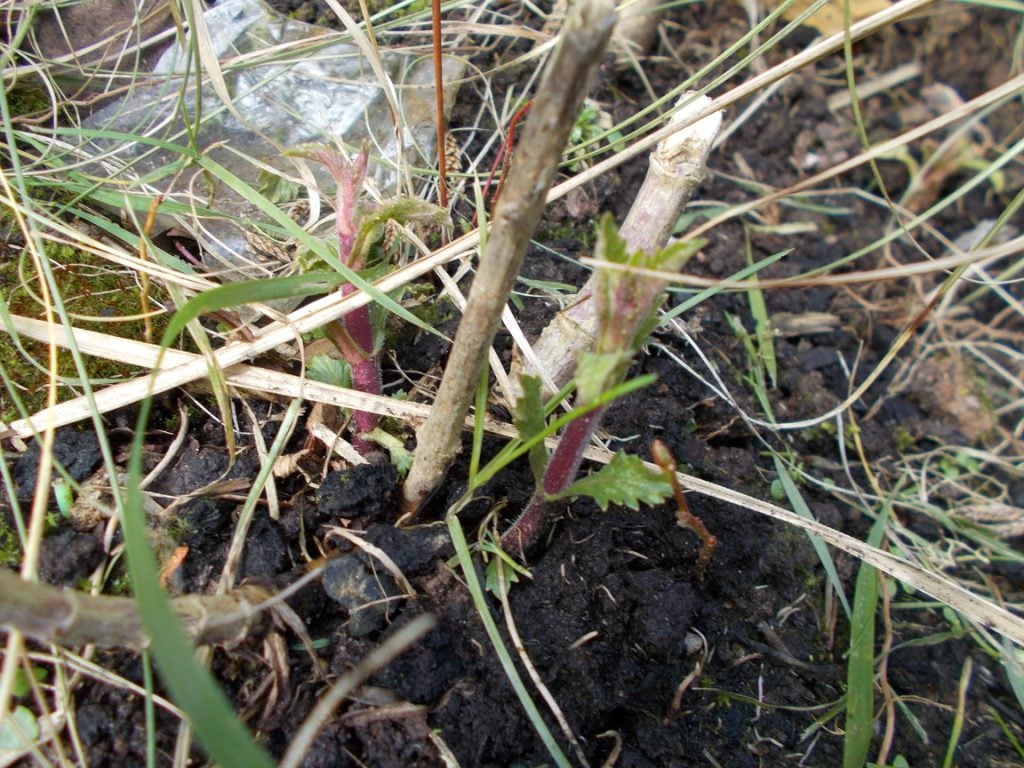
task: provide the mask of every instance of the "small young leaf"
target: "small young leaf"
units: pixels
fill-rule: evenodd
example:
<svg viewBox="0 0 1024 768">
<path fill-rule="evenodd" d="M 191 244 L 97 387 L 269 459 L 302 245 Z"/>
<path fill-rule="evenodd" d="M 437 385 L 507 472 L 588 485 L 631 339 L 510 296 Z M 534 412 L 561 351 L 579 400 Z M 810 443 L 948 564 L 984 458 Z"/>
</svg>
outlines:
<svg viewBox="0 0 1024 768">
<path fill-rule="evenodd" d="M 12 689 L 12 694 L 16 697 L 27 696 L 31 691 L 30 683 L 23 669 L 19 668 L 16 673 Z M 32 667 L 32 676 L 37 682 L 41 682 L 45 680 L 47 676 L 46 668 Z"/>
<path fill-rule="evenodd" d="M 307 378 L 325 384 L 342 387 L 351 387 L 352 379 L 350 366 L 347 362 L 335 359 L 327 355 L 315 355 L 308 363 L 306 371 Z"/>
<path fill-rule="evenodd" d="M 612 504 L 622 505 L 634 510 L 638 509 L 640 504 L 656 505 L 673 496 L 673 488 L 662 472 L 648 468 L 639 457 L 619 452 L 615 455 L 609 463 L 598 471 L 577 481 L 556 498 L 563 498 L 575 496 L 587 496 L 593 498 L 602 511 Z"/>
<path fill-rule="evenodd" d="M 39 738 L 40 731 L 38 723 L 35 717 L 29 709 L 23 706 L 19 705 L 5 718 L 3 726 L 0 730 L 0 750 L 9 751 L 18 751 L 28 749 L 35 740 Z"/>
<path fill-rule="evenodd" d="M 447 227 L 451 225 L 450 218 L 445 210 L 422 199 L 401 197 L 389 200 L 361 212 L 356 249 L 362 252 L 360 259 L 365 263 L 370 248 L 383 239 L 386 227 L 389 221 L 402 225 L 417 224 Z"/>
<path fill-rule="evenodd" d="M 255 183 L 257 190 L 270 201 L 274 203 L 288 202 L 296 200 L 299 196 L 299 186 L 276 172 L 272 173 L 266 170 L 261 170 Z"/>
<path fill-rule="evenodd" d="M 545 430 L 546 426 L 543 403 L 541 399 L 539 378 L 530 376 L 522 376 L 521 383 L 523 393 L 517 404 L 514 421 L 521 440 L 526 441 Z M 548 460 L 547 451 L 542 441 L 529 451 L 530 463 L 536 482 L 539 488 Z"/>
<path fill-rule="evenodd" d="M 450 226 L 451 220 L 445 209 L 419 198 L 399 197 L 382 202 L 376 212 L 375 217 L 382 222 L 393 220 L 402 225 L 415 223 L 422 224 L 431 224 L 441 226 Z"/>
<path fill-rule="evenodd" d="M 632 349 L 626 349 L 601 353 L 583 353 L 579 355 L 577 366 L 576 381 L 578 396 L 578 404 L 594 403 L 600 395 L 620 382 L 632 358 Z"/>
<path fill-rule="evenodd" d="M 489 592 L 498 596 L 502 596 L 501 583 L 497 569 L 500 561 L 504 572 L 503 577 L 506 594 L 513 584 L 519 583 L 521 578 L 532 579 L 532 574 L 513 557 L 503 550 L 498 542 L 488 538 L 480 542 L 480 549 L 489 556 L 485 573 L 485 589 Z"/>
<path fill-rule="evenodd" d="M 598 222 L 598 237 L 597 256 L 599 260 L 617 264 L 626 264 L 630 262 L 631 258 L 627 242 L 621 237 L 611 214 L 605 213 Z"/>
<path fill-rule="evenodd" d="M 378 427 L 361 436 L 377 443 L 388 451 L 392 464 L 398 473 L 400 478 L 404 478 L 408 473 L 413 461 L 413 453 L 406 449 L 402 440 Z"/>
<path fill-rule="evenodd" d="M 692 240 L 678 241 L 670 244 L 649 256 L 645 256 L 645 267 L 658 270 L 677 272 L 707 243 L 707 239 L 697 238 Z"/>
</svg>

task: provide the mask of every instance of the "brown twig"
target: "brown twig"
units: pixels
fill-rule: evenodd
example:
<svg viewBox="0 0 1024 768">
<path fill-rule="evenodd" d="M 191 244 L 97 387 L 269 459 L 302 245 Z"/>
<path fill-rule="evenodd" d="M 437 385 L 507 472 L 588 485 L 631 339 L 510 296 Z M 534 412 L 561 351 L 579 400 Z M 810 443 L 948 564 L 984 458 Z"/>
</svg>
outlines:
<svg viewBox="0 0 1024 768">
<path fill-rule="evenodd" d="M 144 648 L 148 643 L 134 598 L 112 596 L 97 596 L 23 580 L 7 569 L 0 569 L 0 627 L 14 629 L 43 642 L 74 646 L 90 644 L 105 647 Z M 245 585 L 225 595 L 191 595 L 174 599 L 171 604 L 188 637 L 197 644 L 235 643 L 264 626 L 265 613 L 256 608 L 271 596 L 271 592 L 254 585 Z"/>
<path fill-rule="evenodd" d="M 439 486 L 459 448 L 461 428 L 510 291 L 521 268 L 528 242 L 538 223 L 564 147 L 585 94 L 589 89 L 617 18 L 612 0 L 580 0 L 566 21 L 559 42 L 548 61 L 516 160 L 509 174 L 506 189 L 493 217 L 493 224 L 430 417 L 418 431 L 415 459 L 403 489 L 403 505 L 406 516 L 415 514 L 425 499 Z"/>
<path fill-rule="evenodd" d="M 510 121 L 505 138 L 501 144 L 495 158 L 483 191 L 483 197 L 486 198 L 489 192 L 495 176 L 501 168 L 497 186 L 490 200 L 490 210 L 494 209 L 500 197 L 508 171 L 511 165 L 516 129 L 519 122 L 526 114 L 532 106 L 532 99 L 518 109 Z M 474 212 L 473 227 L 477 224 L 476 212 Z"/>
</svg>

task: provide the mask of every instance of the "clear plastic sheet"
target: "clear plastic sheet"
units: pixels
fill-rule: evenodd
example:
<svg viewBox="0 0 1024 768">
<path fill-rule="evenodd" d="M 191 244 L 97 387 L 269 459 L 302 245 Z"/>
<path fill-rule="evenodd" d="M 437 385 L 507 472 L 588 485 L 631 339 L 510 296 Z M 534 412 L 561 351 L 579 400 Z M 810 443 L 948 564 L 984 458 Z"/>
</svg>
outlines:
<svg viewBox="0 0 1024 768">
<path fill-rule="evenodd" d="M 308 200 L 309 207 L 299 224 L 319 219 L 321 195 L 333 193 L 333 181 L 316 165 L 284 154 L 305 143 L 342 144 L 353 149 L 368 141 L 373 159 L 369 180 L 381 197 L 411 192 L 399 168 L 434 166 L 434 90 L 430 57 L 382 50 L 379 58 L 393 86 L 397 115 L 368 60 L 337 33 L 283 17 L 258 0 L 226 0 L 205 13 L 206 26 L 234 112 L 228 108 L 208 77 L 195 89 L 195 63 L 188 46 L 174 45 L 161 56 L 150 77 L 139 77 L 125 97 L 93 114 L 84 127 L 101 132 L 76 149 L 88 177 L 102 177 L 99 198 L 114 207 L 132 206 L 143 222 L 149 202 L 159 194 L 165 200 L 152 232 L 179 231 L 199 241 L 206 267 L 235 280 L 280 272 L 285 254 L 272 246 L 274 227 L 260 227 L 268 218 L 236 188 L 186 159 L 191 155 L 203 155 L 286 211 L 298 199 Z M 458 77 L 458 61 L 445 59 L 445 81 Z"/>
</svg>

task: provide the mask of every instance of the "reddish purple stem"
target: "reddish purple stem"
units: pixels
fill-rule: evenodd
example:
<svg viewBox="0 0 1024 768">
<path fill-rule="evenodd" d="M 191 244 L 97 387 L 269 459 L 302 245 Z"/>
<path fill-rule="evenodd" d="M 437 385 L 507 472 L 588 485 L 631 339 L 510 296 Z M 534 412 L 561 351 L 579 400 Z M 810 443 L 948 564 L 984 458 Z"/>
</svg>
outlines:
<svg viewBox="0 0 1024 768">
<path fill-rule="evenodd" d="M 358 354 L 353 354 L 348 361 L 352 370 L 353 387 L 359 391 L 376 395 L 382 394 L 382 381 L 379 362 L 374 353 L 373 333 L 369 306 L 364 306 L 356 309 L 345 316 L 342 321 L 349 337 L 358 349 Z M 353 420 L 358 434 L 353 442 L 357 450 L 363 454 L 375 449 L 375 444 L 362 439 L 359 435 L 370 432 L 377 427 L 379 416 L 374 413 L 356 410 L 353 414 Z M 342 287 L 343 296 L 356 292 L 357 288 L 349 283 Z"/>
<path fill-rule="evenodd" d="M 577 475 L 582 463 L 584 452 L 608 407 L 603 406 L 593 410 L 569 423 L 562 434 L 546 468 L 542 481 L 543 492 L 539 489 L 535 492 L 527 508 L 501 537 L 502 549 L 524 556 L 527 551 L 538 543 L 547 527 L 549 504 L 546 497 L 560 494 L 570 487 Z"/>
<path fill-rule="evenodd" d="M 373 353 L 373 333 L 370 318 L 369 307 L 364 306 L 354 310 L 342 318 L 327 324 L 324 328 L 325 334 L 341 352 L 352 371 L 352 384 L 356 390 L 370 394 L 382 395 L 382 383 L 378 359 Z M 352 443 L 362 455 L 375 450 L 375 444 L 359 436 L 372 431 L 377 427 L 379 416 L 371 412 L 356 410 L 353 414 L 353 422 L 357 433 Z M 352 293 L 357 289 L 351 285 L 346 285 L 341 289 L 344 296 Z"/>
<path fill-rule="evenodd" d="M 340 260 L 351 269 L 359 270 L 365 267 L 366 254 L 356 247 L 358 232 L 358 201 L 367 169 L 368 155 L 365 148 L 352 160 L 335 151 L 326 148 L 314 151 L 309 156 L 327 166 L 337 183 L 336 224 Z M 342 354 L 352 371 L 353 387 L 359 391 L 376 395 L 382 394 L 382 385 L 379 363 L 375 355 L 373 333 L 369 305 L 354 310 L 339 320 L 326 326 L 324 331 Z M 360 436 L 376 429 L 379 418 L 376 414 L 356 410 L 352 416 L 357 433 L 352 443 L 362 455 L 375 449 L 375 445 Z M 358 290 L 353 284 L 347 284 L 340 288 L 343 296 L 351 295 Z"/>
</svg>

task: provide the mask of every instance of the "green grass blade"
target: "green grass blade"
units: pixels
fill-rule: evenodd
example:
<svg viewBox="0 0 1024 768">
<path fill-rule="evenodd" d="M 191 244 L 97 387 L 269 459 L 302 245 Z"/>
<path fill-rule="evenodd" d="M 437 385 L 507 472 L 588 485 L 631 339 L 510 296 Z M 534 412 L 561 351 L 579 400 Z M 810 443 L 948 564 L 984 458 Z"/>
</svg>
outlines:
<svg viewBox="0 0 1024 768">
<path fill-rule="evenodd" d="M 965 718 L 966 699 L 973 669 L 973 659 L 968 655 L 964 661 L 958 689 L 958 701 L 953 723 L 943 763 L 943 768 L 954 768 L 957 749 L 962 735 Z"/>
<path fill-rule="evenodd" d="M 202 314 L 255 302 L 263 302 L 293 297 L 307 296 L 325 293 L 347 281 L 341 275 L 312 273 L 310 274 L 279 278 L 269 278 L 225 284 L 203 292 L 192 298 L 177 311 L 170 321 L 164 334 L 162 344 L 165 348 L 186 326 L 189 322 Z"/>
<path fill-rule="evenodd" d="M 512 441 L 476 475 L 476 483 L 469 486 L 469 492 L 473 491 L 487 482 L 514 460 L 527 453 L 534 447 L 572 421 L 595 409 L 605 406 L 617 398 L 651 384 L 658 378 L 653 374 L 648 374 L 625 382 L 603 393 L 593 402 L 581 407 L 576 408 L 549 423 L 546 429 L 525 441 Z"/>
<path fill-rule="evenodd" d="M 142 474 L 142 453 L 145 431 L 151 406 L 151 397 L 142 402 L 131 453 L 122 526 L 139 615 L 148 636 L 161 678 L 175 701 L 187 714 L 204 748 L 215 761 L 225 768 L 272 768 L 273 762 L 255 743 L 235 714 L 230 704 L 207 670 L 198 662 L 159 582 L 157 561 L 148 541 L 148 529 L 145 522 L 140 486 Z"/>
<path fill-rule="evenodd" d="M 811 543 L 842 606 L 848 618 L 852 616 L 851 608 L 845 594 L 839 575 L 827 546 L 819 537 L 808 534 Z M 773 458 L 778 478 L 793 510 L 797 514 L 807 519 L 816 519 L 800 493 L 799 489 L 786 469 L 785 465 L 778 456 L 774 454 Z"/>
<path fill-rule="evenodd" d="M 1001 729 L 1008 742 L 1024 763 L 1024 747 L 1015 735 L 1012 728 L 995 708 L 991 708 L 988 713 Z"/>
<path fill-rule="evenodd" d="M 1004 637 L 1002 645 L 1001 663 L 1007 675 L 1008 680 L 1020 707 L 1024 711 L 1024 670 L 1019 660 L 1018 649 L 1012 642 Z"/>
<path fill-rule="evenodd" d="M 755 336 L 759 358 L 774 387 L 777 381 L 777 360 L 774 345 L 774 334 L 768 313 L 763 291 L 758 288 L 752 288 L 747 291 L 749 305 L 755 324 Z M 749 228 L 745 227 L 744 231 L 746 246 L 746 255 L 749 268 L 754 266 L 749 237 Z"/>
<path fill-rule="evenodd" d="M 154 694 L 154 685 L 152 665 L 149 652 L 145 650 L 141 655 L 145 695 L 144 700 L 144 709 L 146 741 L 146 768 L 156 768 L 156 720 Z"/>
<path fill-rule="evenodd" d="M 485 365 L 481 371 L 480 379 L 475 396 L 473 419 L 472 452 L 471 450 L 468 482 L 471 488 L 475 485 L 475 479 L 479 468 L 482 451 L 482 446 L 485 429 L 485 423 L 487 400 L 489 393 L 489 368 Z"/>
<path fill-rule="evenodd" d="M 874 675 L 875 617 L 878 601 L 878 573 L 875 567 L 862 562 L 857 575 L 851 624 L 850 652 L 848 656 L 846 709 L 843 768 L 862 768 L 865 764 L 873 733 L 874 715 Z M 887 526 L 888 512 L 883 511 L 873 525 L 868 538 L 868 543 L 877 547 Z"/>
<path fill-rule="evenodd" d="M 766 267 L 775 263 L 790 253 L 792 249 L 787 249 L 764 258 L 756 263 L 745 268 L 722 280 L 713 286 L 703 289 L 677 306 L 663 314 L 663 320 L 674 318 L 688 311 L 708 299 L 729 288 L 730 284 L 747 279 Z"/>
<path fill-rule="evenodd" d="M 176 702 L 186 713 L 203 746 L 215 761 L 225 768 L 239 767 L 272 768 L 273 762 L 256 744 L 235 714 L 228 700 L 205 667 L 199 663 L 170 605 L 167 595 L 159 583 L 157 561 L 149 544 L 140 488 L 142 473 L 142 451 L 152 398 L 148 397 L 142 401 L 130 457 L 122 525 L 138 610 L 162 679 Z M 175 314 L 163 336 L 162 345 L 164 349 L 190 321 L 203 312 L 247 302 L 300 294 L 303 290 L 326 291 L 337 278 L 330 275 L 265 280 L 225 285 L 203 293 L 188 302 Z"/>
</svg>

